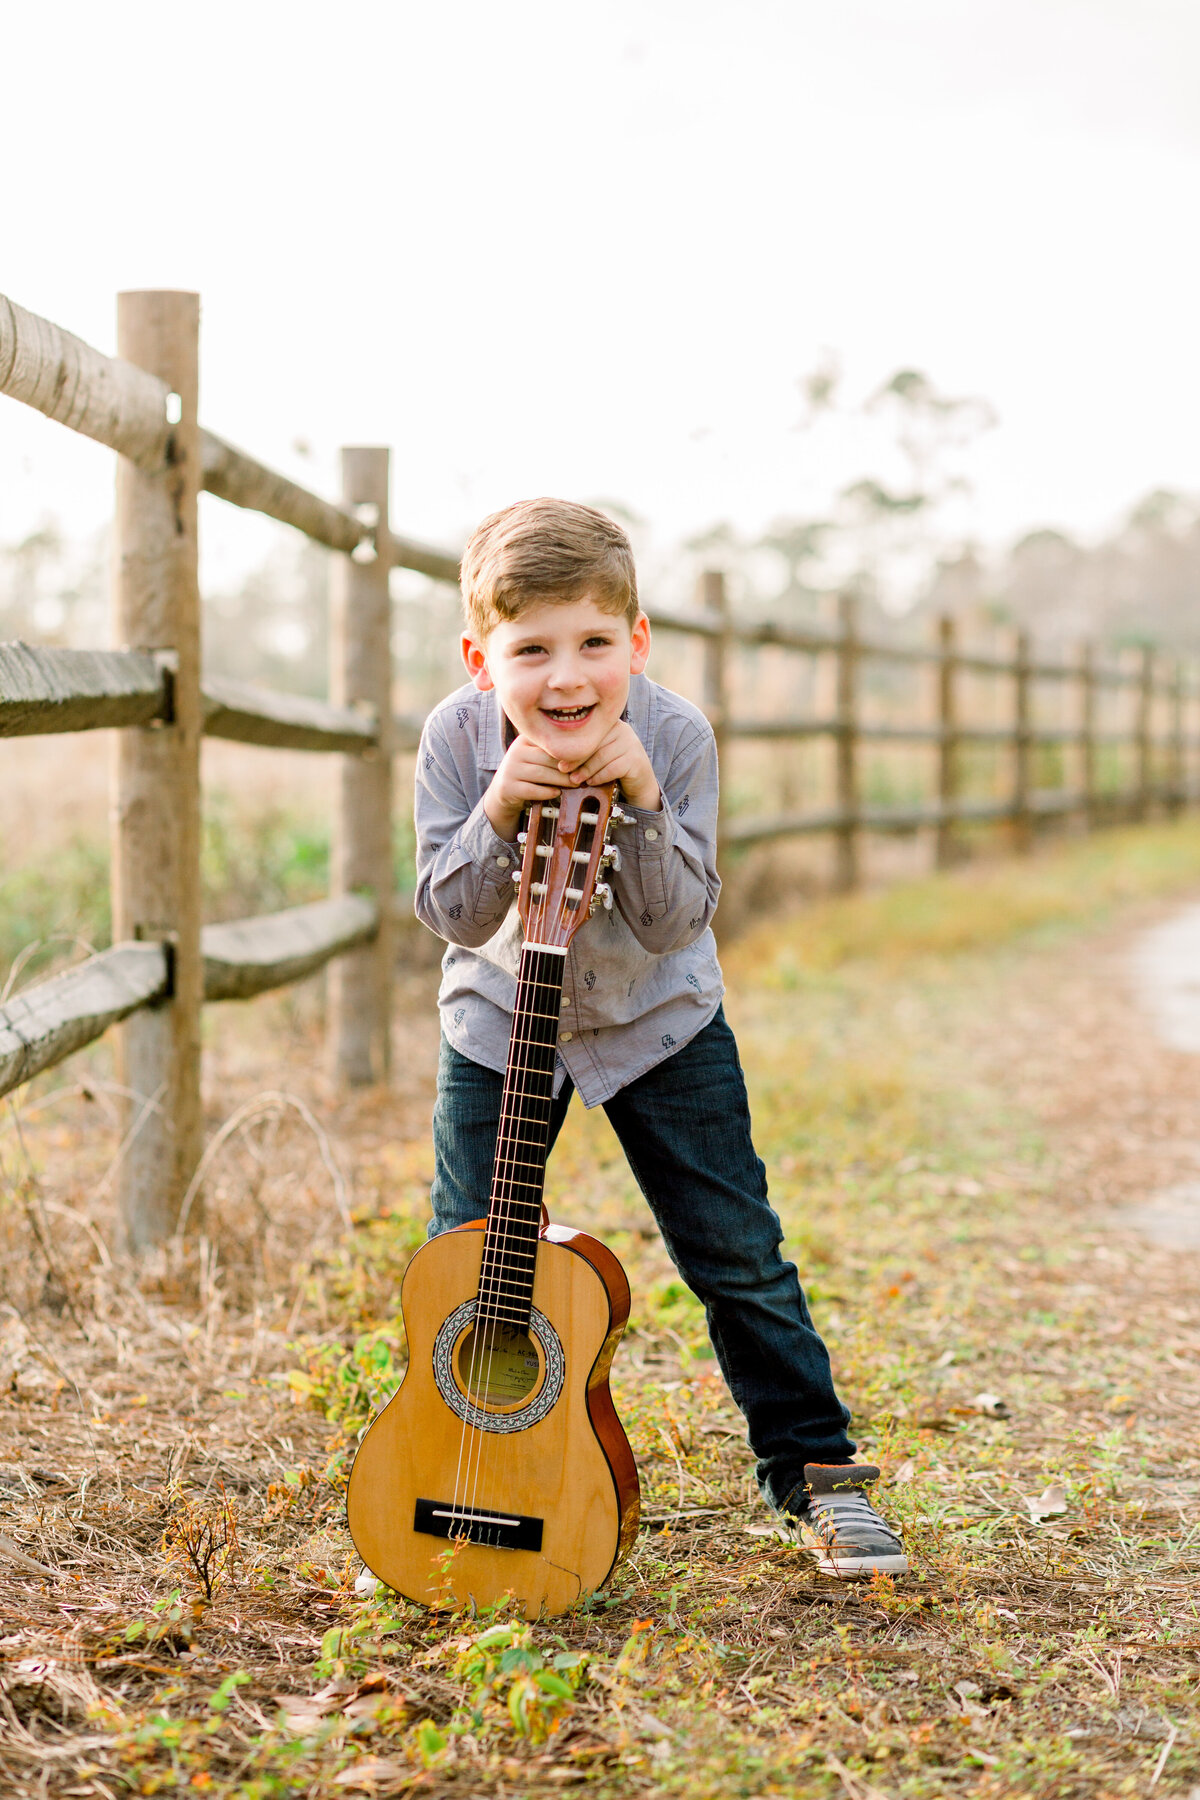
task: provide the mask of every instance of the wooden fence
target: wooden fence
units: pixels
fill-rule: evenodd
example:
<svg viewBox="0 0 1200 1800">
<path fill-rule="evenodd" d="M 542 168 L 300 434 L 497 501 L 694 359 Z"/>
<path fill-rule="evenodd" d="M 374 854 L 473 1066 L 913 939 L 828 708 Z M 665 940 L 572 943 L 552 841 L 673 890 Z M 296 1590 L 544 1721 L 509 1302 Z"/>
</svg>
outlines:
<svg viewBox="0 0 1200 1800">
<path fill-rule="evenodd" d="M 0 645 L 0 736 L 119 728 L 113 765 L 112 948 L 23 992 L 0 1010 L 0 1096 L 117 1026 L 119 1081 L 128 1098 L 118 1184 L 122 1226 L 128 1246 L 141 1250 L 170 1236 L 201 1154 L 200 1009 L 205 1001 L 256 996 L 330 965 L 327 1029 L 331 1071 L 353 1084 L 387 1077 L 392 1000 L 392 783 L 395 752 L 414 746 L 416 722 L 393 717 L 388 572 L 396 566 L 455 583 L 458 559 L 393 532 L 388 515 L 388 450 L 344 449 L 340 505 L 318 498 L 198 425 L 198 296 L 154 291 L 119 296 L 116 359 L 0 297 L 0 391 L 118 452 L 112 609 L 115 650 L 82 651 Z M 875 643 L 862 634 L 852 598 L 827 629 L 740 623 L 731 616 L 721 573 L 704 573 L 694 613 L 650 612 L 652 624 L 702 646 L 697 695 L 715 726 L 727 794 L 731 747 L 825 740 L 832 746 L 832 805 L 725 817 L 721 839 L 728 849 L 806 833 L 832 836 L 838 887 L 859 882 L 863 834 L 933 829 L 939 865 L 953 860 L 970 826 L 1007 820 L 1017 848 L 1028 846 L 1039 819 L 1075 814 L 1085 823 L 1185 805 L 1197 792 L 1188 757 L 1200 738 L 1187 728 L 1195 680 L 1144 648 L 1133 667 L 1086 649 L 1077 663 L 1036 661 L 1023 633 L 1007 654 L 960 645 L 953 619 L 941 619 L 934 644 Z M 332 550 L 330 702 L 293 697 L 201 673 L 196 496 L 203 490 L 286 523 Z M 339 756 L 330 899 L 270 916 L 204 927 L 200 918 L 200 742 L 202 735 Z M 783 653 L 825 666 L 828 706 L 805 717 L 793 712 L 741 714 L 737 662 L 747 651 Z M 867 752 L 901 745 L 933 747 L 934 791 L 918 804 L 873 804 L 863 790 Z M 933 717 L 878 720 L 866 708 L 871 664 L 924 668 L 936 678 Z M 1007 717 L 974 723 L 961 697 L 964 680 L 981 675 L 1008 685 Z M 963 759 L 979 745 L 1003 752 L 1009 769 L 1003 793 L 969 793 Z M 1074 694 L 1073 720 L 1048 726 L 1037 717 L 1034 691 L 1049 682 Z M 1074 756 L 1075 785 L 1037 786 L 1039 756 L 1052 746 Z M 1132 716 L 1114 728 L 1101 727 L 1098 697 L 1111 689 L 1132 699 Z M 1125 785 L 1100 766 L 1108 747 L 1131 751 L 1135 778 Z"/>
<path fill-rule="evenodd" d="M 334 1072 L 351 1083 L 383 1078 L 388 1071 L 392 964 L 392 768 L 399 734 L 392 716 L 388 573 L 397 566 L 456 581 L 458 561 L 392 532 L 388 515 L 389 452 L 377 447 L 342 451 L 342 503 L 330 504 L 201 428 L 198 421 L 199 300 L 192 293 L 124 293 L 118 300 L 118 356 L 113 359 L 0 296 L 0 391 L 118 452 L 113 563 L 113 650 L 65 651 L 10 645 L 0 648 L 0 736 L 120 727 L 113 764 L 112 948 L 22 993 L 0 1011 L 0 1095 L 118 1025 L 118 1080 L 128 1099 L 119 1173 L 120 1214 L 127 1244 L 139 1250 L 169 1236 L 201 1153 L 200 1010 L 204 1001 L 249 997 L 303 977 L 332 960 L 327 1036 Z M 201 489 L 284 522 L 341 554 L 333 564 L 330 703 L 307 700 L 201 675 L 196 497 Z M 330 899 L 267 917 L 202 928 L 200 916 L 200 739 L 205 733 L 243 742 L 339 755 Z"/>
<path fill-rule="evenodd" d="M 1200 786 L 1192 766 L 1200 732 L 1188 728 L 1200 694 L 1194 671 L 1145 645 L 1101 658 L 1093 645 L 1082 645 L 1077 661 L 1035 660 L 1028 633 L 1016 631 L 1008 653 L 961 645 L 955 618 L 940 617 L 931 643 L 874 641 L 859 632 L 859 606 L 852 595 L 839 598 L 837 628 L 738 623 L 729 615 L 723 575 L 709 571 L 700 578 L 699 609 L 689 614 L 650 612 L 654 627 L 701 637 L 706 644 L 701 696 L 722 750 L 738 744 L 828 739 L 833 745 L 833 805 L 758 815 L 739 813 L 722 820 L 721 841 L 727 848 L 804 834 L 830 834 L 835 843 L 835 886 L 850 890 L 861 880 L 861 845 L 864 833 L 909 833 L 932 828 L 938 867 L 956 861 L 968 826 L 1007 821 L 1016 850 L 1028 849 L 1038 821 L 1074 815 L 1085 828 L 1119 819 L 1145 819 L 1156 806 L 1172 813 L 1197 798 Z M 731 663 L 736 646 L 778 650 L 832 663 L 831 709 L 819 715 L 739 716 Z M 936 753 L 933 792 L 918 804 L 872 804 L 863 797 L 862 767 L 868 749 L 926 745 Z M 928 669 L 934 676 L 934 706 L 922 717 L 875 719 L 866 716 L 864 672 L 871 663 Z M 959 693 L 965 676 L 983 676 L 1008 687 L 1007 718 L 976 724 L 964 712 Z M 1009 772 L 1001 793 L 969 793 L 964 775 L 964 756 L 975 745 L 1004 753 Z M 1037 786 L 1038 755 L 1051 748 L 1072 758 L 1077 778 L 1073 785 Z M 1049 724 L 1036 718 L 1034 694 L 1047 683 L 1064 689 L 1070 722 Z M 1098 698 L 1105 691 L 1129 696 L 1131 717 L 1106 729 L 1098 723 Z M 1134 780 L 1124 783 L 1118 767 L 1102 772 L 1105 751 L 1129 751 Z"/>
</svg>

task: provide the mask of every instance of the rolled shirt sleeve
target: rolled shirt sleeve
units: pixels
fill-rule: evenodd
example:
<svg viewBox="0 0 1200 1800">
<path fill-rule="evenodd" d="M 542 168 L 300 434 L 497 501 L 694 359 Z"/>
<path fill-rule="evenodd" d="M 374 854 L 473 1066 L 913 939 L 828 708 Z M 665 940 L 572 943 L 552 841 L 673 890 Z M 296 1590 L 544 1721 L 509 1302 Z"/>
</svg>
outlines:
<svg viewBox="0 0 1200 1800">
<path fill-rule="evenodd" d="M 711 732 L 696 733 L 680 745 L 660 783 L 662 806 L 656 813 L 628 807 L 634 827 L 616 835 L 621 851 L 621 869 L 612 877 L 613 897 L 636 940 L 646 949 L 658 955 L 687 946 L 707 930 L 716 909 L 721 884 L 716 870 L 717 756 Z"/>
<path fill-rule="evenodd" d="M 447 746 L 442 719 L 435 713 L 426 724 L 418 754 L 415 800 L 417 859 L 415 907 L 418 918 L 443 939 L 468 947 L 480 946 L 493 935 L 510 908 L 515 892 L 512 877 L 519 865 L 519 850 L 496 833 L 479 798 L 475 803 L 464 790 L 460 772 Z"/>
</svg>

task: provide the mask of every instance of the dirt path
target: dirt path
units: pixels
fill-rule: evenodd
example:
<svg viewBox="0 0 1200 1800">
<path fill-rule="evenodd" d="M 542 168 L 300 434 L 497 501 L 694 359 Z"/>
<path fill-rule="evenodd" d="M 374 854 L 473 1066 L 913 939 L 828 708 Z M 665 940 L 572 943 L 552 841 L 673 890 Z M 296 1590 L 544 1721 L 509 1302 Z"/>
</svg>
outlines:
<svg viewBox="0 0 1200 1800">
<path fill-rule="evenodd" d="M 1195 1198 L 1200 1167 L 1200 906 L 1154 908 L 1110 933 L 1063 945 L 1031 962 L 1012 986 L 991 1047 L 980 1045 L 983 1063 L 1015 1100 L 1043 1121 L 1080 1201 L 1094 1209 L 1096 1221 L 1144 1245 L 1148 1281 L 1164 1266 L 1153 1250 L 1192 1252 L 1200 1249 L 1200 1213 Z M 1200 1287 L 1200 1260 L 1186 1253 L 1178 1266 L 1185 1281 L 1189 1270 Z M 1136 1274 L 1131 1271 L 1129 1300 L 1136 1299 Z"/>
</svg>

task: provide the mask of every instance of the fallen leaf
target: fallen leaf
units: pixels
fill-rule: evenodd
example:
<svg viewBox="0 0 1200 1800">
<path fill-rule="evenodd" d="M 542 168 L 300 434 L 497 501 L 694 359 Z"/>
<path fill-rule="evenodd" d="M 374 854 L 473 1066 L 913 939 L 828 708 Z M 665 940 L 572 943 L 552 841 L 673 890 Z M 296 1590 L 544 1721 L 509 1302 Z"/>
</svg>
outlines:
<svg viewBox="0 0 1200 1800">
<path fill-rule="evenodd" d="M 1033 1522 L 1038 1523 L 1047 1518 L 1061 1515 L 1066 1512 L 1066 1496 L 1065 1487 L 1060 1483 L 1052 1483 L 1037 1500 L 1027 1496 L 1023 1497 Z"/>
<path fill-rule="evenodd" d="M 333 1784 L 348 1788 L 360 1788 L 372 1793 L 383 1783 L 393 1784 L 400 1778 L 412 1775 L 412 1767 L 396 1758 L 367 1756 L 332 1777 Z"/>
<path fill-rule="evenodd" d="M 914 1477 L 916 1470 L 916 1465 L 914 1459 L 908 1458 L 889 1477 L 889 1485 L 898 1485 L 910 1482 Z"/>
</svg>

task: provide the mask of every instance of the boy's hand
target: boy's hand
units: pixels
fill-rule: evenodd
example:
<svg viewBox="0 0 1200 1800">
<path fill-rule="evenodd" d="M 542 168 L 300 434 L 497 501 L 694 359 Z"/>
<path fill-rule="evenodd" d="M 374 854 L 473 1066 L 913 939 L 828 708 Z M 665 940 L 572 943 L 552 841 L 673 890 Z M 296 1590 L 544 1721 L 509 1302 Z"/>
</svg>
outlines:
<svg viewBox="0 0 1200 1800">
<path fill-rule="evenodd" d="M 509 842 L 515 842 L 523 812 L 532 801 L 555 800 L 563 788 L 573 784 L 571 776 L 542 749 L 526 737 L 518 736 L 510 746 L 483 797 L 484 810 L 497 835 Z"/>
<path fill-rule="evenodd" d="M 584 762 L 574 767 L 562 762 L 555 766 L 561 773 L 563 786 L 598 785 L 619 780 L 625 797 L 631 805 L 643 811 L 656 812 L 661 809 L 661 795 L 659 785 L 642 742 L 627 721 L 617 721 L 599 745 Z"/>
</svg>

